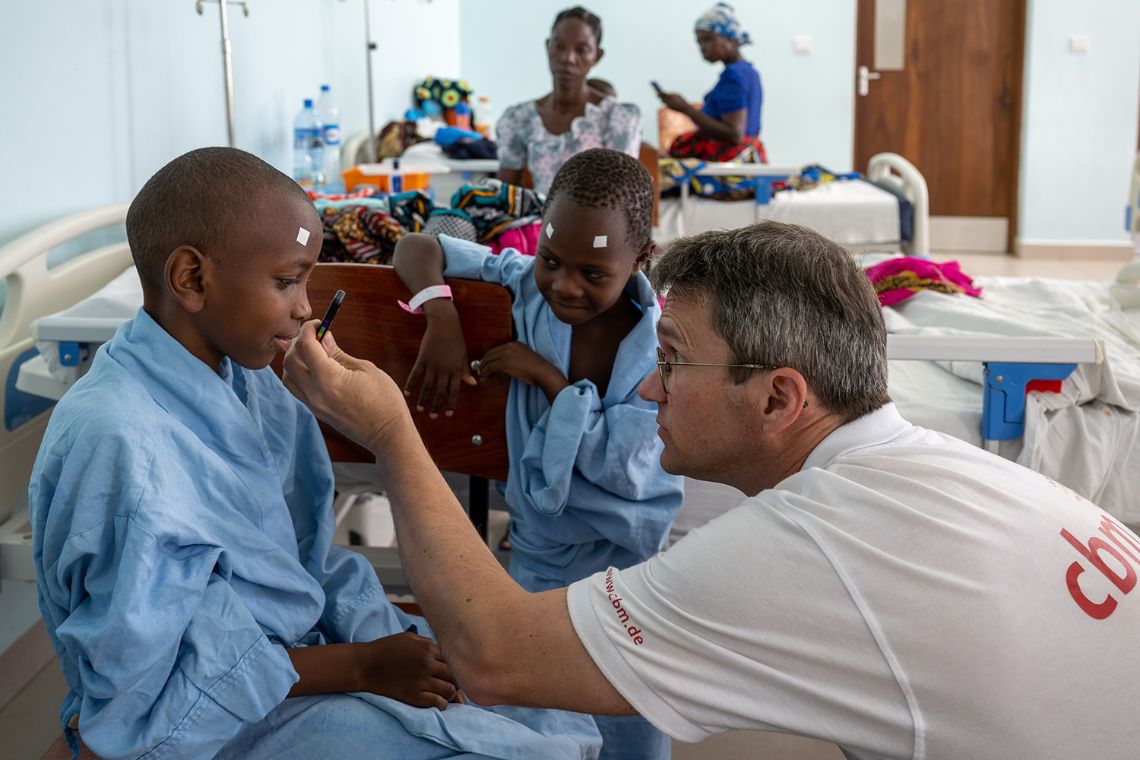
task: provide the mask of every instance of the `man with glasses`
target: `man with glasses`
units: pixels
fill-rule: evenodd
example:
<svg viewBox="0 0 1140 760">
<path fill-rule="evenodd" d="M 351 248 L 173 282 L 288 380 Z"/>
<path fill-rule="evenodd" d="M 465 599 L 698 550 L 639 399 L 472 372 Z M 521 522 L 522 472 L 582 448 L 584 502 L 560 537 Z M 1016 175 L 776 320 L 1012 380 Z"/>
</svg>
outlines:
<svg viewBox="0 0 1140 760">
<path fill-rule="evenodd" d="M 692 742 L 729 729 L 774 730 L 832 740 L 851 757 L 989 758 L 1136 757 L 1140 726 L 1132 714 L 1140 699 L 1140 668 L 1132 651 L 1140 628 L 1140 538 L 1095 506 L 1037 473 L 949 437 L 912 426 L 899 416 L 887 393 L 886 335 L 879 305 L 867 278 L 839 246 L 804 228 L 768 222 L 733 231 L 708 233 L 675 242 L 652 270 L 656 287 L 669 291 L 659 326 L 659 372 L 646 377 L 640 393 L 658 404 L 663 467 L 670 472 L 728 484 L 752 497 L 642 565 L 599 573 L 563 589 L 528 595 L 513 583 L 480 541 L 418 440 L 399 388 L 374 368 L 315 340 L 309 324 L 286 360 L 287 383 L 316 413 L 373 450 L 390 495 L 406 573 L 454 672 L 473 700 L 616 714 L 640 713 L 673 737 Z"/>
</svg>

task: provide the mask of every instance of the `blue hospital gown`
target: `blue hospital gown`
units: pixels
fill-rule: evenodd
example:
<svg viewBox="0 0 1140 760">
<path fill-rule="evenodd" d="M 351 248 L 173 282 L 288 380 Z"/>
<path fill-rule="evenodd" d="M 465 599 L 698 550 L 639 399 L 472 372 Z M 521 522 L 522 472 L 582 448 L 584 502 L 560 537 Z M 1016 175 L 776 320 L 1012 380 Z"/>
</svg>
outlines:
<svg viewBox="0 0 1140 760">
<path fill-rule="evenodd" d="M 656 322 L 661 310 L 647 277 L 639 273 L 629 292 L 644 315 L 620 345 L 604 398 L 591 380 L 579 380 L 561 391 L 551 405 L 541 388 L 512 380 L 509 389 L 506 421 L 510 467 L 504 495 L 511 512 L 511 574 L 526 590 L 537 591 L 559 588 L 611 566 L 626 568 L 660 552 L 682 499 L 682 478 L 668 474 L 660 467 L 661 442 L 657 434 L 656 404 L 640 399 L 636 389 L 648 373 L 655 370 Z M 441 235 L 446 276 L 481 280 L 501 284 L 513 293 L 512 313 L 516 337 L 568 376 L 572 328 L 555 317 L 534 280 L 535 257 L 524 256 L 509 248 L 493 256 L 485 246 Z"/>
<path fill-rule="evenodd" d="M 590 757 L 597 749 L 597 733 L 588 717 L 549 711 L 452 705 L 443 713 L 368 694 L 338 694 L 285 700 L 297 677 L 285 647 L 371 640 L 412 628 L 414 622 L 389 603 L 372 569 L 360 554 L 333 545 L 332 470 L 316 421 L 268 369 L 249 371 L 227 361 L 219 374 L 191 355 L 142 310 L 98 354 L 92 367 L 55 408 L 34 468 L 29 495 L 40 608 L 70 688 L 60 711 L 64 723 L 78 713 L 83 741 L 101 757 L 368 757 Z"/>
</svg>

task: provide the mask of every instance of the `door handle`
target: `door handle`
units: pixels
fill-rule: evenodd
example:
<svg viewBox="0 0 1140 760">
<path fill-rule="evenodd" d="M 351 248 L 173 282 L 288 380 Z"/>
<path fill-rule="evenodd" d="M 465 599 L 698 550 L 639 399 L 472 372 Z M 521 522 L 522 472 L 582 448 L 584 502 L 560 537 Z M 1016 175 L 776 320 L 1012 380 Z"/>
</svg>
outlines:
<svg viewBox="0 0 1140 760">
<path fill-rule="evenodd" d="M 872 80 L 877 80 L 881 78 L 881 72 L 871 71 L 865 64 L 858 67 L 858 80 L 857 91 L 859 96 L 867 96 L 869 93 L 869 82 Z"/>
</svg>

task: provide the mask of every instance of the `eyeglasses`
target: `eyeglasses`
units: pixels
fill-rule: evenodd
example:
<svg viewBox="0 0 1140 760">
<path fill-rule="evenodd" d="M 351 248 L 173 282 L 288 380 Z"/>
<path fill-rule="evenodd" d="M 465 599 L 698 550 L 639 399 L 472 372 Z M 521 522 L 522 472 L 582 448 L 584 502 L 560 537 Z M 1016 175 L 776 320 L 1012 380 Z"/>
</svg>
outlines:
<svg viewBox="0 0 1140 760">
<path fill-rule="evenodd" d="M 674 366 L 693 366 L 739 368 L 746 368 L 760 370 L 772 370 L 778 367 L 754 364 L 734 364 L 668 361 L 665 358 L 665 354 L 659 346 L 656 350 L 657 354 L 657 365 L 660 375 L 664 391 L 668 394 L 668 380 Z"/>
</svg>

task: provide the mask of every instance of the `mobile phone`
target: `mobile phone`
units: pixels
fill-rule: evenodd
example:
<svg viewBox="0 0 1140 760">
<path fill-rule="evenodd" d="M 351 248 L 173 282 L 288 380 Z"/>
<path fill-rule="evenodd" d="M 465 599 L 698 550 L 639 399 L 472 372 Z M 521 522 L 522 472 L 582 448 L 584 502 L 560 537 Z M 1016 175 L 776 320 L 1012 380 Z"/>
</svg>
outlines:
<svg viewBox="0 0 1140 760">
<path fill-rule="evenodd" d="M 654 80 L 651 80 L 651 84 L 655 90 L 659 93 L 663 93 L 664 91 L 660 84 Z"/>
<path fill-rule="evenodd" d="M 322 340 L 324 336 L 329 329 L 346 295 L 343 290 L 337 290 L 333 297 L 331 302 L 324 315 L 321 322 L 316 331 L 316 338 L 318 342 Z"/>
</svg>

